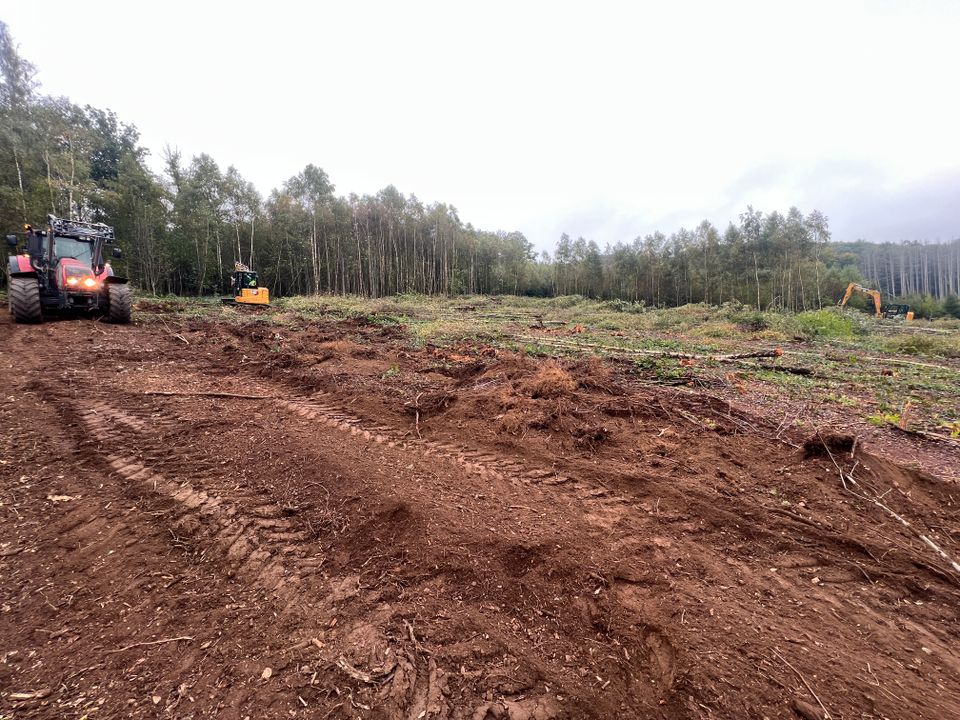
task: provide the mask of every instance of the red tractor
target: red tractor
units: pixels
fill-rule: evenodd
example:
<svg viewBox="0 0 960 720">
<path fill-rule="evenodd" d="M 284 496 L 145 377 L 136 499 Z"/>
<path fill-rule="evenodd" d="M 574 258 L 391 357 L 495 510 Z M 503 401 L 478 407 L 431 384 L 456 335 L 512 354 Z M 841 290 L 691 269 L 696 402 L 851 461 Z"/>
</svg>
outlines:
<svg viewBox="0 0 960 720">
<path fill-rule="evenodd" d="M 111 267 L 103 258 L 103 247 L 114 243 L 114 229 L 104 224 L 62 219 L 50 214 L 47 229 L 36 229 L 29 225 L 25 226 L 26 238 L 23 253 L 9 256 L 9 281 L 8 290 L 10 311 L 17 323 L 40 323 L 45 311 L 78 311 L 103 314 L 112 322 L 127 323 L 131 320 L 132 295 L 126 278 L 115 276 Z M 20 242 L 16 235 L 7 235 L 7 244 L 15 250 Z M 113 257 L 121 257 L 121 249 L 114 247 Z"/>
</svg>

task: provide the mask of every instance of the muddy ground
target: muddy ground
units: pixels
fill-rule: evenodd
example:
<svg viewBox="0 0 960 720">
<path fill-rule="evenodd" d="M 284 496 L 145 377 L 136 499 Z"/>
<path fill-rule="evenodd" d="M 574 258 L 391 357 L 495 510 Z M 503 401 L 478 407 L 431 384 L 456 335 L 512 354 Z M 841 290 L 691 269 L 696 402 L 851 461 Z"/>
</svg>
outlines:
<svg viewBox="0 0 960 720">
<path fill-rule="evenodd" d="M 19 327 L 0 319 L 0 355 L 5 399 L 0 415 L 0 718 L 537 718 L 960 718 L 960 573 L 950 562 L 960 556 L 960 491 L 954 481 L 905 469 L 863 441 L 823 427 L 819 437 L 801 436 L 742 401 L 721 400 L 695 389 L 649 386 L 615 362 L 536 359 L 477 344 L 418 348 L 397 328 L 363 323 L 163 321 L 116 327 L 81 319 Z"/>
</svg>

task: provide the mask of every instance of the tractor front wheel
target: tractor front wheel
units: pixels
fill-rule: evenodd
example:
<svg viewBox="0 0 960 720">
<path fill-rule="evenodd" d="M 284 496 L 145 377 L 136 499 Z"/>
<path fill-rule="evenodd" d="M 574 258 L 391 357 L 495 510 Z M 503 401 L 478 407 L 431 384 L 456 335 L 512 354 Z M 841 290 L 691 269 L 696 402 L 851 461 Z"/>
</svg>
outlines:
<svg viewBox="0 0 960 720">
<path fill-rule="evenodd" d="M 108 310 L 107 315 L 110 322 L 121 324 L 126 324 L 130 322 L 132 310 L 132 296 L 129 285 L 123 284 L 110 284 L 108 287 Z"/>
<path fill-rule="evenodd" d="M 42 319 L 39 285 L 36 279 L 31 277 L 24 278 L 10 278 L 9 287 L 9 303 L 10 311 L 17 323 L 39 323 Z"/>
</svg>

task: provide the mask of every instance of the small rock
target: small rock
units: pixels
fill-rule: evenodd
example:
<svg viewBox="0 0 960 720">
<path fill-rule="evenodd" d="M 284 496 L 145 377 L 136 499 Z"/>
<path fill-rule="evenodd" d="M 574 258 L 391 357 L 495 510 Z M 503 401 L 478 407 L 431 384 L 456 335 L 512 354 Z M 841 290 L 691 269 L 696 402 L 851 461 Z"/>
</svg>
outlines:
<svg viewBox="0 0 960 720">
<path fill-rule="evenodd" d="M 273 673 L 272 669 L 269 667 L 265 667 L 261 675 L 261 680 L 269 680 Z"/>
</svg>

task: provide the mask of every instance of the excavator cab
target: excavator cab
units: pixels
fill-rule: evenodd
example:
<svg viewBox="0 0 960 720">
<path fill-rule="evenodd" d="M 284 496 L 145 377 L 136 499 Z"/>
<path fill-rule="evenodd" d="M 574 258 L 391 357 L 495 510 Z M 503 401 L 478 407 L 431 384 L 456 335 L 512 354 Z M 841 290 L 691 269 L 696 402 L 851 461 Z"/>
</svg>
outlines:
<svg viewBox="0 0 960 720">
<path fill-rule="evenodd" d="M 234 272 L 231 276 L 231 284 L 233 291 L 233 297 L 222 299 L 225 304 L 238 304 L 269 305 L 269 289 L 259 287 L 257 272 L 250 270 L 247 266 L 236 262 Z"/>
<path fill-rule="evenodd" d="M 884 317 L 888 319 L 898 319 L 913 320 L 915 314 L 910 310 L 910 306 L 905 304 L 889 304 L 882 307 L 881 311 Z"/>
</svg>

